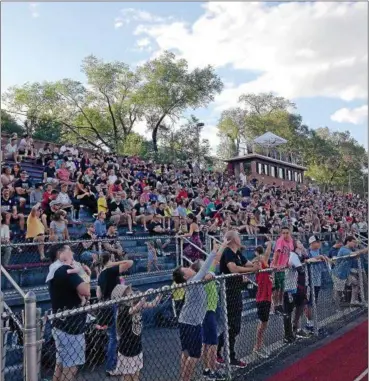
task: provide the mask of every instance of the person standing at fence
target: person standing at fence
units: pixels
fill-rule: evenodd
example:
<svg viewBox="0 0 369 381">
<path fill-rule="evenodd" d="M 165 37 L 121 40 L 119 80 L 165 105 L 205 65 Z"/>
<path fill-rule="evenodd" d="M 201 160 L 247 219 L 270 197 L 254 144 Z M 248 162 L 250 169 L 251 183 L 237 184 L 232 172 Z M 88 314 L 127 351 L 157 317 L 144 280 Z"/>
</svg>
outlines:
<svg viewBox="0 0 369 381">
<path fill-rule="evenodd" d="M 315 301 L 317 304 L 322 282 L 322 273 L 327 269 L 328 257 L 321 254 L 321 242 L 319 238 L 315 235 L 309 238 L 309 248 L 307 253 L 309 260 L 308 260 L 311 264 L 308 268 L 309 272 L 310 290 L 310 294 L 309 301 L 306 307 L 305 312 L 307 321 L 305 327 L 309 332 L 313 332 L 314 328 L 312 318 L 313 320 L 313 315 L 312 304 L 313 306 L 312 288 L 314 288 Z"/>
<path fill-rule="evenodd" d="M 210 380 L 215 380 L 220 381 L 225 379 L 217 370 L 217 366 L 216 362 L 217 356 L 218 334 L 216 312 L 218 305 L 218 300 L 219 300 L 217 288 L 215 281 L 212 281 L 204 285 L 207 296 L 207 311 L 202 326 L 203 352 L 204 369 L 203 376 Z M 209 273 L 205 276 L 204 280 L 211 280 L 215 274 L 216 268 L 213 264 L 209 269 Z M 203 264 L 203 260 L 197 260 L 191 267 L 196 273 L 200 270 Z M 218 246 L 215 243 L 213 250 L 218 251 Z"/>
<path fill-rule="evenodd" d="M 259 319 L 256 336 L 256 340 L 253 351 L 258 356 L 262 358 L 268 358 L 269 354 L 263 347 L 264 335 L 267 328 L 270 313 L 272 294 L 272 272 L 260 272 L 256 274 L 256 282 L 258 286 L 256 297 L 257 314 Z M 269 268 L 269 260 L 272 248 L 272 242 L 268 237 L 268 241 L 266 244 L 265 254 L 262 246 L 256 247 L 255 252 L 256 257 L 253 263 L 258 263 L 262 271 Z"/>
<path fill-rule="evenodd" d="M 307 289 L 305 269 L 302 265 L 302 261 L 307 257 L 301 257 L 294 251 L 295 247 L 289 254 L 288 262 L 287 264 L 289 268 L 286 271 L 286 276 L 285 289 L 283 297 L 284 302 L 283 307 L 284 313 L 283 317 L 284 327 L 284 343 L 288 344 L 293 343 L 296 339 L 296 337 L 305 338 L 309 336 L 306 332 L 299 328 L 300 320 L 303 313 L 303 309 L 307 302 Z M 292 321 L 292 315 L 296 307 L 293 324 Z"/>
<path fill-rule="evenodd" d="M 344 242 L 344 246 L 338 251 L 336 265 L 332 271 L 332 278 L 334 286 L 335 299 L 339 302 L 343 301 L 346 286 L 351 286 L 351 293 L 350 304 L 356 305 L 358 302 L 360 290 L 358 279 L 358 259 L 355 257 L 368 252 L 368 247 L 357 251 L 354 250 L 357 246 L 357 239 L 353 236 L 347 236 Z M 350 258 L 346 256 L 353 256 Z M 340 258 L 345 257 L 347 258 Z"/>
<path fill-rule="evenodd" d="M 241 328 L 241 321 L 243 305 L 242 299 L 243 281 L 242 275 L 236 275 L 227 279 L 226 280 L 227 316 L 228 316 L 228 327 L 230 358 L 230 362 L 233 367 L 243 368 L 247 366 L 244 362 L 239 360 L 236 358 L 235 347 L 236 339 L 240 332 Z M 226 248 L 220 261 L 220 272 L 223 274 L 243 274 L 255 272 L 261 267 L 257 264 L 253 264 L 249 262 L 242 256 L 241 249 L 241 240 L 238 232 L 234 231 L 228 231 L 225 235 L 225 239 L 228 243 Z M 224 334 L 222 334 L 219 339 L 217 355 L 217 363 L 224 364 L 221 352 L 224 345 Z"/>
<path fill-rule="evenodd" d="M 190 381 L 197 363 L 201 356 L 202 348 L 202 326 L 207 310 L 207 296 L 203 283 L 186 286 L 186 291 L 185 302 L 179 317 L 179 324 L 181 345 L 182 349 L 181 366 L 181 381 Z M 188 282 L 196 282 L 204 279 L 212 265 L 216 266 L 219 262 L 225 247 L 229 244 L 226 238 L 217 252 L 212 251 L 197 273 L 191 267 L 187 268 L 181 266 L 176 268 L 173 273 L 173 279 L 176 284 L 180 284 Z"/>
<path fill-rule="evenodd" d="M 111 262 L 112 253 L 103 253 L 100 258 L 102 269 L 98 277 L 96 294 L 99 301 L 106 301 L 111 299 L 111 295 L 115 287 L 125 280 L 121 276 L 129 270 L 133 265 L 133 260 L 128 260 L 117 262 Z M 117 310 L 116 305 L 110 308 L 104 309 L 100 312 L 98 321 L 99 325 L 108 327 L 107 330 L 109 338 L 107 349 L 107 353 L 106 370 L 109 374 L 116 369 L 117 361 L 117 345 L 116 318 Z"/>
<path fill-rule="evenodd" d="M 140 372 L 143 367 L 142 336 L 142 310 L 156 307 L 160 302 L 162 295 L 160 294 L 151 302 L 147 302 L 145 298 L 137 299 L 139 292 L 134 300 L 135 295 L 132 291 L 132 287 L 128 285 L 118 284 L 114 289 L 111 295 L 112 299 L 116 299 L 131 295 L 132 299 L 118 305 L 117 328 L 119 337 L 118 348 L 118 359 L 116 369 L 109 373 L 113 376 L 122 375 L 121 381 L 139 381 Z"/>
<path fill-rule="evenodd" d="M 85 363 L 85 334 L 86 314 L 82 313 L 72 316 L 53 320 L 53 325 L 52 334 L 55 341 L 56 351 L 56 364 L 53 379 L 53 381 L 73 381 L 77 373 L 77 367 Z M 51 260 L 57 265 L 52 268 L 51 265 L 48 277 L 49 291 L 53 314 L 65 310 L 70 310 L 81 306 L 80 294 L 86 298 L 90 298 L 90 284 L 86 283 L 78 274 L 68 274 L 68 271 L 71 267 L 62 263 L 56 263 L 61 256 L 69 262 L 73 261 L 73 253 L 68 245 L 60 244 L 49 249 L 49 255 Z"/>
<path fill-rule="evenodd" d="M 291 236 L 289 227 L 287 226 L 282 227 L 281 236 L 277 239 L 275 247 L 274 254 L 272 262 L 271 267 L 278 269 L 282 269 L 286 267 L 289 259 L 289 255 L 290 251 L 293 251 L 293 240 Z M 279 314 L 283 314 L 283 298 L 285 282 L 285 274 L 284 269 L 280 271 L 276 271 L 274 275 L 274 288 L 273 295 L 274 309 L 275 313 Z"/>
</svg>

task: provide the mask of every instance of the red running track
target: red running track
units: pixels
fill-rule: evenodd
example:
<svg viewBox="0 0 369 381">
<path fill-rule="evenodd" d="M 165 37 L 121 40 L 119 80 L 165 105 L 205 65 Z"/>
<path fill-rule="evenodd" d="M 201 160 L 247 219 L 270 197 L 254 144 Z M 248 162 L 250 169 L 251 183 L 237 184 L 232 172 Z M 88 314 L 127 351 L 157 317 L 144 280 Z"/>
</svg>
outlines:
<svg viewBox="0 0 369 381">
<path fill-rule="evenodd" d="M 322 347 L 316 350 L 306 357 L 298 361 L 286 369 L 267 379 L 267 381 L 353 381 L 357 379 L 357 381 L 368 381 L 367 375 L 362 378 L 358 378 L 368 367 L 368 321 L 366 321 L 345 334 Z"/>
</svg>

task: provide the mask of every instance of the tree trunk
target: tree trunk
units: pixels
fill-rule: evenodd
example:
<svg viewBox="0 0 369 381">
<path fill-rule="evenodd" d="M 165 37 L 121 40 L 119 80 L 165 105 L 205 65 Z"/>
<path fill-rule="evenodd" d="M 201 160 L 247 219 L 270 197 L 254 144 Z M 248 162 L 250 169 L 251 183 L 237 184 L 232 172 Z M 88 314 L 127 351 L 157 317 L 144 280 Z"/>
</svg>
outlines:
<svg viewBox="0 0 369 381">
<path fill-rule="evenodd" d="M 158 153 L 157 136 L 158 130 L 158 126 L 157 126 L 153 129 L 152 134 L 152 139 L 154 152 L 157 154 Z"/>
</svg>

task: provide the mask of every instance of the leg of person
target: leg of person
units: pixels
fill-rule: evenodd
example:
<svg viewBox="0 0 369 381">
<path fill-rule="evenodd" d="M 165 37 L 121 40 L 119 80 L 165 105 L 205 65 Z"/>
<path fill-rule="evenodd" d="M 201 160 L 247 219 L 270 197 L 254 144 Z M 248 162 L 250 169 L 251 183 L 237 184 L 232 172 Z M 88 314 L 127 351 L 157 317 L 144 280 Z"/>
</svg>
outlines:
<svg viewBox="0 0 369 381">
<path fill-rule="evenodd" d="M 85 364 L 85 339 L 84 334 L 74 335 L 68 334 L 53 327 L 52 334 L 54 339 L 56 348 L 56 363 L 61 366 L 56 366 L 54 376 L 54 380 L 61 381 L 74 381 L 77 371 L 77 366 Z M 60 375 L 60 367 L 62 369 Z"/>
<path fill-rule="evenodd" d="M 20 213 L 18 215 L 19 222 L 19 226 L 21 231 L 24 231 L 25 227 L 25 221 L 24 214 Z"/>
<path fill-rule="evenodd" d="M 44 235 L 40 235 L 34 238 L 34 242 L 39 242 L 38 249 L 38 250 L 40 257 L 41 261 L 45 260 L 44 247 L 44 239 L 45 239 Z"/>
<path fill-rule="evenodd" d="M 236 354 L 235 349 L 236 339 L 240 332 L 241 328 L 241 324 L 242 310 L 236 310 L 232 311 L 228 311 L 229 334 L 229 338 L 230 360 L 230 364 L 235 367 L 242 368 L 246 367 L 246 364 L 236 358 Z"/>
<path fill-rule="evenodd" d="M 283 319 L 284 327 L 284 340 L 286 343 L 290 343 L 294 341 L 294 336 L 292 324 L 292 313 L 295 307 L 294 299 L 292 294 L 288 292 L 284 292 L 284 307 L 283 305 L 284 313 Z"/>
<path fill-rule="evenodd" d="M 129 231 L 130 232 L 132 233 L 133 232 L 132 225 L 132 218 L 130 214 L 126 214 L 125 216 L 126 216 L 127 223 Z"/>
<path fill-rule="evenodd" d="M 183 326 L 181 323 L 182 329 L 182 350 L 188 354 L 187 360 L 183 360 L 181 372 L 181 381 L 191 381 L 191 380 L 195 367 L 201 356 L 202 344 L 202 329 L 201 325 L 197 326 L 193 326 L 185 324 Z"/>
<path fill-rule="evenodd" d="M 5 267 L 6 266 L 9 264 L 11 256 L 12 248 L 9 246 L 3 246 L 1 249 L 3 256 L 2 263 Z"/>
<path fill-rule="evenodd" d="M 268 357 L 268 354 L 261 350 L 263 346 L 264 336 L 266 330 L 268 325 L 269 316 L 270 314 L 271 302 L 267 301 L 262 301 L 257 303 L 257 311 L 258 317 L 260 321 L 257 328 L 256 340 L 254 348 L 254 351 L 260 356 L 264 358 Z"/>
<path fill-rule="evenodd" d="M 216 314 L 215 311 L 207 311 L 203 324 L 202 331 L 203 340 L 204 348 L 204 362 L 205 368 L 204 375 L 206 375 L 206 371 L 210 371 L 212 372 L 216 371 L 217 347 L 218 343 Z"/>
<path fill-rule="evenodd" d="M 106 371 L 110 371 L 114 370 L 117 366 L 117 349 L 118 343 L 116 327 L 116 321 L 117 307 L 113 305 L 113 320 L 112 324 L 108 327 L 108 337 L 107 356 Z"/>
</svg>

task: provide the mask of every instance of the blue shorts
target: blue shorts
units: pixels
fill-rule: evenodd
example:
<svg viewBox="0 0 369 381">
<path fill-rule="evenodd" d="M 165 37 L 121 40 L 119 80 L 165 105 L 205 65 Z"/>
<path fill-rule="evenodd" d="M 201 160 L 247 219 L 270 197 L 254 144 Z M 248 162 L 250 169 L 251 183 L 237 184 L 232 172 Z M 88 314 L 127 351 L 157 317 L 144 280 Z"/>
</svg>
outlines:
<svg viewBox="0 0 369 381">
<path fill-rule="evenodd" d="M 207 311 L 207 312 L 204 319 L 202 327 L 202 338 L 203 344 L 210 345 L 218 345 L 217 325 L 216 314 L 214 311 Z"/>
<path fill-rule="evenodd" d="M 64 368 L 69 368 L 85 364 L 85 353 L 86 349 L 85 340 L 85 334 L 72 335 L 60 330 L 56 328 L 52 328 L 52 335 L 54 339 L 56 348 L 56 364 L 60 365 Z"/>
<path fill-rule="evenodd" d="M 188 356 L 192 358 L 200 358 L 202 351 L 202 326 L 200 325 L 195 326 L 182 323 L 179 324 L 180 337 L 182 352 L 187 352 Z"/>
</svg>

